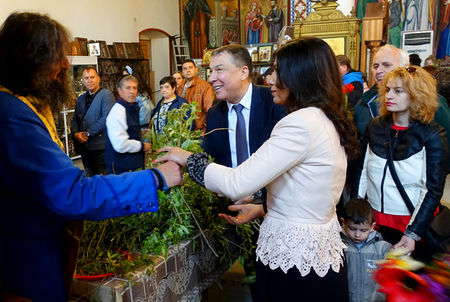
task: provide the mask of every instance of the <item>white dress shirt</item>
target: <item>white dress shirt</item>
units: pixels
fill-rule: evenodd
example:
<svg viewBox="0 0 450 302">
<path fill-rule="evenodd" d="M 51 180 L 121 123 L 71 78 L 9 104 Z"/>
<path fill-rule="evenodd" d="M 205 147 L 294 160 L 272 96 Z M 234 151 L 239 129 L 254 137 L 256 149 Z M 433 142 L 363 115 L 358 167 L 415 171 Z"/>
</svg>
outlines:
<svg viewBox="0 0 450 302">
<path fill-rule="evenodd" d="M 228 125 L 229 143 L 231 155 L 232 166 L 234 169 L 237 165 L 236 142 L 236 132 L 237 116 L 236 112 L 233 108 L 233 104 L 227 102 L 228 110 Z M 246 131 L 246 137 L 247 149 L 250 157 L 249 136 L 249 129 L 250 115 L 252 95 L 252 84 L 250 84 L 245 94 L 239 103 L 243 106 L 242 113 L 245 121 Z"/>
<path fill-rule="evenodd" d="M 128 128 L 126 114 L 126 108 L 117 102 L 111 109 L 106 119 L 106 130 L 108 134 L 108 137 L 114 150 L 119 153 L 133 153 L 141 151 L 142 147 L 142 142 L 134 139 L 130 139 L 129 135 L 127 131 Z"/>
</svg>

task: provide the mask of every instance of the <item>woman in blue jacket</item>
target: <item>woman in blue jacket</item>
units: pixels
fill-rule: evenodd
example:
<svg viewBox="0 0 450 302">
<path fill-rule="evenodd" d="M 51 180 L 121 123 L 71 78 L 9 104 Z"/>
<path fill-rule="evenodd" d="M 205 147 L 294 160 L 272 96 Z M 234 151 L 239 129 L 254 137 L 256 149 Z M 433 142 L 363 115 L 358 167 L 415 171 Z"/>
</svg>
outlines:
<svg viewBox="0 0 450 302">
<path fill-rule="evenodd" d="M 152 112 L 152 124 L 155 129 L 156 133 L 163 133 L 163 129 L 167 123 L 167 112 L 176 109 L 180 108 L 184 104 L 188 104 L 187 100 L 178 96 L 175 92 L 177 87 L 176 80 L 170 76 L 165 76 L 160 81 L 160 91 L 163 97 L 158 103 L 155 108 Z"/>
</svg>

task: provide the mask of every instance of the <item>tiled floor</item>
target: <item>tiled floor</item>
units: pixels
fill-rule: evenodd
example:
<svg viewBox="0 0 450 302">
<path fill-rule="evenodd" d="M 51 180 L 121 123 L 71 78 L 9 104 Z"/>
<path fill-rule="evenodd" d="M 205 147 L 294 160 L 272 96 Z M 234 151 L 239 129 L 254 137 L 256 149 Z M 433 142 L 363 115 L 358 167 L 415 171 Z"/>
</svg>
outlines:
<svg viewBox="0 0 450 302">
<path fill-rule="evenodd" d="M 208 290 L 202 293 L 202 302 L 250 302 L 252 301 L 249 288 L 246 282 L 246 278 L 243 266 L 240 263 L 236 262 L 234 264 L 218 281 L 208 288 Z"/>
</svg>

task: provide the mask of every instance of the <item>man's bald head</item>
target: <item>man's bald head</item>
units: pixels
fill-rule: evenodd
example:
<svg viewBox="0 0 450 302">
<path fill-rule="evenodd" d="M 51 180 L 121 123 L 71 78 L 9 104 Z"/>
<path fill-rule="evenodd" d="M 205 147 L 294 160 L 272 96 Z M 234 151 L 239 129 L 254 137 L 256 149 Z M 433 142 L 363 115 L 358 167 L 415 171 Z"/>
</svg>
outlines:
<svg viewBox="0 0 450 302">
<path fill-rule="evenodd" d="M 373 77 L 378 85 L 383 79 L 386 73 L 387 73 L 398 67 L 407 66 L 409 65 L 409 57 L 406 52 L 391 45 L 385 45 L 378 50 L 374 57 L 372 67 Z"/>
</svg>

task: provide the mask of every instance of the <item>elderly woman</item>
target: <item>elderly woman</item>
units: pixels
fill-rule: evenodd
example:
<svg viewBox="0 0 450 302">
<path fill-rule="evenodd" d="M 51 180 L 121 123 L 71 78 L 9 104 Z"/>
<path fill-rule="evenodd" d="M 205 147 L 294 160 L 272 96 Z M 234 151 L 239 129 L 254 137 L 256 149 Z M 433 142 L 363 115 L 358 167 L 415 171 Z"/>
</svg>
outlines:
<svg viewBox="0 0 450 302">
<path fill-rule="evenodd" d="M 179 109 L 184 104 L 188 104 L 187 101 L 176 94 L 176 79 L 170 76 L 165 76 L 160 81 L 160 90 L 162 97 L 154 109 L 151 114 L 152 121 L 153 121 L 151 126 L 154 128 L 157 133 L 164 133 L 163 129 L 167 123 L 167 112 L 175 109 Z"/>
<path fill-rule="evenodd" d="M 442 197 L 446 174 L 445 169 L 446 165 L 447 147 L 445 132 L 442 127 L 432 121 L 438 105 L 435 80 L 426 71 L 419 67 L 402 67 L 394 70 L 385 76 L 379 90 L 380 100 L 380 116 L 372 120 L 368 126 L 366 136 L 368 144 L 358 189 L 358 196 L 363 197 L 367 196 L 369 202 L 375 211 L 375 219 L 385 240 L 391 242 L 396 247 L 405 248 L 409 254 L 415 249 L 416 242 L 423 238 L 432 217 Z M 395 174 L 398 174 L 399 186 L 395 182 Z M 389 157 L 393 164 L 389 168 Z M 405 192 L 400 194 L 402 187 Z"/>
<path fill-rule="evenodd" d="M 335 207 L 344 186 L 347 156 L 355 153 L 356 131 L 346 112 L 338 66 L 332 50 L 324 41 L 316 38 L 308 38 L 287 43 L 275 53 L 274 72 L 270 79 L 271 89 L 275 103 L 287 105 L 290 113 L 278 122 L 267 141 L 248 159 L 234 169 L 211 163 L 205 154 L 193 154 L 174 147 L 165 147 L 161 151 L 170 151 L 159 160 L 172 159 L 182 165 L 187 165 L 190 176 L 208 189 L 236 200 L 249 195 L 263 187 L 267 189 L 267 214 L 261 226 L 257 247 L 257 273 L 258 301 L 298 301 L 300 296 L 303 301 L 348 301 L 347 281 L 343 258 L 343 245 L 339 236 L 340 227 L 336 216 Z M 232 210 L 243 210 L 237 217 L 221 215 L 232 223 L 240 223 L 264 215 L 263 206 L 252 204 L 230 206 Z M 219 66 L 212 69 L 211 78 L 216 73 L 226 72 L 224 65 L 214 63 L 221 58 L 212 53 L 211 66 Z"/>
</svg>

